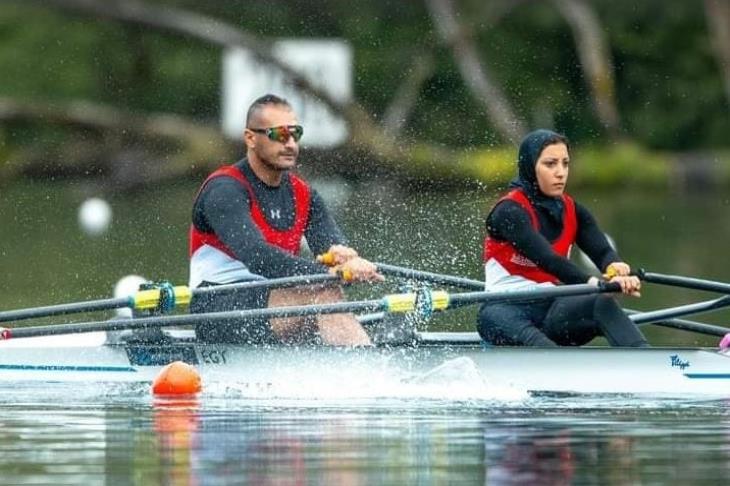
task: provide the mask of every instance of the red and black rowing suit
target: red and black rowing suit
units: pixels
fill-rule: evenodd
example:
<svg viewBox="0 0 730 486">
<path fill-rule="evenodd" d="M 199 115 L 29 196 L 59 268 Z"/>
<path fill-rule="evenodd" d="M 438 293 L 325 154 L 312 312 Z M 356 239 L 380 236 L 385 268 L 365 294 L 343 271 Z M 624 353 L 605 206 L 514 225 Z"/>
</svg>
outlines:
<svg viewBox="0 0 730 486">
<path fill-rule="evenodd" d="M 557 219 L 554 208 L 533 204 L 521 189 L 516 188 L 499 200 L 487 218 L 487 235 L 484 245 L 486 287 L 487 291 L 498 291 L 524 289 L 536 285 L 576 284 L 588 282 L 590 275 L 568 260 L 570 247 L 576 243 L 600 269 L 605 270 L 609 263 L 621 261 L 589 211 L 567 195 L 562 196 L 561 213 Z M 485 341 L 497 345 L 528 345 L 535 346 L 582 345 L 599 335 L 603 335 L 614 346 L 644 346 L 647 342 L 634 323 L 630 321 L 612 297 L 605 295 L 590 295 L 552 299 L 525 303 L 485 304 L 480 308 L 478 330 Z"/>
<path fill-rule="evenodd" d="M 269 186 L 258 178 L 245 158 L 234 165 L 222 167 L 209 176 L 203 184 L 195 200 L 190 231 L 190 287 L 195 287 L 230 283 L 266 278 L 325 273 L 328 268 L 310 259 L 298 256 L 302 236 L 314 254 L 325 253 L 332 244 L 346 244 L 344 237 L 331 216 L 318 193 L 302 178 L 290 172 L 284 173 L 280 186 Z M 208 312 L 266 306 L 268 295 L 266 291 L 249 292 L 207 299 L 195 299 L 191 304 L 191 312 Z M 200 334 L 207 334 L 210 340 L 222 340 L 220 329 L 227 327 L 212 325 L 196 327 Z M 215 339 L 207 332 L 216 329 Z M 232 333 L 230 325 L 224 334 Z"/>
</svg>

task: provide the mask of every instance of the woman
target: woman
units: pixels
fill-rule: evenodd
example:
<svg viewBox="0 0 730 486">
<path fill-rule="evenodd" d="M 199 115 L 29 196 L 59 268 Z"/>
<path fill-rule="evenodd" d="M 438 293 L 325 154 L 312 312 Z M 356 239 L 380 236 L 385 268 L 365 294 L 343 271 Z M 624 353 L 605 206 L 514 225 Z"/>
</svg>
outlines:
<svg viewBox="0 0 730 486">
<path fill-rule="evenodd" d="M 518 176 L 510 185 L 511 191 L 498 201 L 487 218 L 487 235 L 484 246 L 486 289 L 490 291 L 518 290 L 538 285 L 598 283 L 599 279 L 586 273 L 568 259 L 571 246 L 575 242 L 604 273 L 613 275 L 610 281 L 619 283 L 624 294 L 639 296 L 640 280 L 630 274 L 630 268 L 612 248 L 590 212 L 564 192 L 568 178 L 570 161 L 568 142 L 564 136 L 548 130 L 537 130 L 527 135 L 521 143 L 518 161 Z M 609 294 L 593 294 L 584 296 L 565 297 L 524 303 L 483 304 L 479 312 L 478 330 L 484 341 L 495 345 L 568 346 L 583 345 L 599 335 L 604 335 L 612 346 L 648 347 L 643 335 Z"/>
</svg>

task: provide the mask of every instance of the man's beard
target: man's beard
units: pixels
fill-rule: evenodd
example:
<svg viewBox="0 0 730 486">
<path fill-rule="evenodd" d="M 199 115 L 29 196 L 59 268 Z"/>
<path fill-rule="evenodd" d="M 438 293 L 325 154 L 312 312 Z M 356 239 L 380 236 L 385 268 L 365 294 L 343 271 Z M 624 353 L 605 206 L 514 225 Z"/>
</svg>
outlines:
<svg viewBox="0 0 730 486">
<path fill-rule="evenodd" d="M 259 159 L 265 167 L 271 170 L 276 171 L 282 172 L 290 169 L 288 168 L 283 168 L 279 166 L 273 162 L 268 158 L 263 157 L 259 154 Z M 293 152 L 289 153 L 282 153 L 276 155 L 278 156 L 285 156 L 290 155 L 294 157 L 294 167 L 297 163 L 298 154 Z"/>
</svg>

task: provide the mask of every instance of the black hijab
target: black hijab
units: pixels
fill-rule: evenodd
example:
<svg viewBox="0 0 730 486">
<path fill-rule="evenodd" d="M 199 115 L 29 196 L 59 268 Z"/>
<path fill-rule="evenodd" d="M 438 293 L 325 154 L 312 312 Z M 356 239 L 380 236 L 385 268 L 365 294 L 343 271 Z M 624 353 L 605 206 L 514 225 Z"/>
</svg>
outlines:
<svg viewBox="0 0 730 486">
<path fill-rule="evenodd" d="M 526 135 L 520 144 L 518 159 L 518 176 L 510 182 L 509 188 L 521 188 L 533 205 L 538 209 L 542 208 L 551 218 L 562 223 L 563 207 L 562 198 L 546 196 L 540 190 L 537 180 L 535 167 L 540 154 L 546 146 L 558 143 L 563 143 L 568 146 L 567 138 L 551 130 L 539 129 Z"/>
</svg>

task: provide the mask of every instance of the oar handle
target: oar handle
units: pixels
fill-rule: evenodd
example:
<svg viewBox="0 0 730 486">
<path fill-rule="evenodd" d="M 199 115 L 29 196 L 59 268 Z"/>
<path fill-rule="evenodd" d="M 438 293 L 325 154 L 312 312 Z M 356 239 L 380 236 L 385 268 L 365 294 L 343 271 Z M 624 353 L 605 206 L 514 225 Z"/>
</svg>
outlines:
<svg viewBox="0 0 730 486">
<path fill-rule="evenodd" d="M 330 252 L 325 253 L 317 256 L 316 259 L 318 262 L 330 267 L 335 265 L 336 260 L 335 257 L 334 253 Z"/>
</svg>

